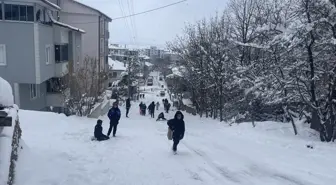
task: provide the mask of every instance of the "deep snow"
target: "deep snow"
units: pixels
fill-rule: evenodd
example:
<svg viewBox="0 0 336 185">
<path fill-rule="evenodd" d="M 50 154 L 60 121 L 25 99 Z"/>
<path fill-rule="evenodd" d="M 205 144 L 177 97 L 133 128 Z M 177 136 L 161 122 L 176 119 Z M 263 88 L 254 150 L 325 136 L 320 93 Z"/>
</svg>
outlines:
<svg viewBox="0 0 336 185">
<path fill-rule="evenodd" d="M 281 130 L 271 128 L 279 128 L 279 123 L 266 122 L 262 123 L 257 123 L 257 127 L 253 129 L 249 123 L 230 127 L 213 120 L 185 114 L 186 130 L 185 138 L 178 147 L 178 155 L 173 155 L 170 149 L 172 144 L 166 137 L 167 126 L 165 122 L 157 122 L 148 116 L 140 116 L 138 112 L 138 102 L 132 102 L 132 107 L 128 118 L 125 118 L 125 111 L 123 106 L 121 110 L 123 115 L 119 124 L 116 138 L 101 142 L 90 141 L 96 120 L 87 118 L 69 117 L 52 113 L 28 111 L 20 111 L 20 117 L 23 134 L 24 145 L 19 158 L 16 185 L 39 185 L 52 184 L 73 185 L 77 184 L 86 185 L 104 185 L 108 184 L 127 185 L 244 185 L 326 185 L 333 184 L 336 180 L 335 145 L 323 143 L 303 136 L 295 137 L 290 131 L 290 124 L 281 124 Z M 146 87 L 146 103 L 153 101 L 160 101 L 160 112 L 163 111 L 162 97 L 157 96 L 159 88 L 152 92 L 150 87 Z M 105 134 L 108 128 L 108 120 L 105 115 L 103 125 Z M 305 144 L 312 144 L 314 149 L 307 148 Z M 165 117 L 173 118 L 173 112 Z"/>
<path fill-rule="evenodd" d="M 11 143 L 12 145 L 12 140 L 15 122 L 17 118 L 17 113 L 18 107 L 14 104 L 14 100 L 12 88 L 10 84 L 7 81 L 0 77 L 0 108 L 5 108 L 2 110 L 0 109 L 2 111 L 6 112 L 8 115 L 8 117 L 12 117 L 12 127 L 0 127 L 0 185 L 5 184 L 7 183 L 9 171 L 10 160 L 12 148 Z"/>
</svg>

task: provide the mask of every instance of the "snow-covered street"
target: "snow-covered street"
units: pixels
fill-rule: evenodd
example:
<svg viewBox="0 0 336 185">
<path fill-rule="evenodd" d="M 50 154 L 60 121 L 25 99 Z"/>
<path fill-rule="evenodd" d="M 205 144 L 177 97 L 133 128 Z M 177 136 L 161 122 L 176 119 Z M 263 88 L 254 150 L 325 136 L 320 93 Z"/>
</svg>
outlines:
<svg viewBox="0 0 336 185">
<path fill-rule="evenodd" d="M 307 141 L 307 137 L 295 137 L 289 132 L 290 126 L 284 123 L 284 132 L 268 130 L 266 125 L 273 125 L 274 123 L 261 123 L 254 129 L 248 124 L 230 127 L 217 121 L 190 115 L 185 112 L 186 134 L 178 148 L 178 154 L 174 156 L 171 150 L 171 142 L 166 139 L 167 126 L 165 121 L 157 121 L 149 116 L 140 116 L 138 109 L 139 102 L 132 102 L 129 118 L 125 118 L 125 108 L 121 106 L 122 115 L 117 133 L 117 137 L 103 142 L 91 141 L 96 120 L 85 118 L 72 117 L 51 113 L 20 110 L 20 117 L 23 134 L 23 146 L 18 163 L 17 180 L 16 185 L 104 185 L 108 184 L 125 185 L 280 185 L 324 185 L 333 184 L 336 180 L 336 164 L 333 158 L 336 152 L 334 145 L 311 141 Z M 158 101 L 162 104 L 162 97 L 157 96 L 158 91 L 151 92 L 147 87 L 146 96 L 146 103 L 153 101 Z M 104 133 L 108 130 L 108 118 L 102 116 Z M 306 144 L 313 144 L 318 150 L 306 148 Z M 175 111 L 172 111 L 166 118 L 172 118 Z M 164 112 L 161 104 L 160 110 L 155 113 Z"/>
</svg>

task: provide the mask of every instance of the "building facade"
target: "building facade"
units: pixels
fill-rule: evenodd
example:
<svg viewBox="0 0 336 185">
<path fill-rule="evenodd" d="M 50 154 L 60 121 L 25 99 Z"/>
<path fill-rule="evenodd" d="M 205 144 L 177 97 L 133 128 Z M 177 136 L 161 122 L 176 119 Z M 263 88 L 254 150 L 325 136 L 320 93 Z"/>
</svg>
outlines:
<svg viewBox="0 0 336 185">
<path fill-rule="evenodd" d="M 109 29 L 109 24 L 112 20 L 110 17 L 98 10 L 77 1 L 73 0 L 51 0 L 62 8 L 59 17 L 61 21 L 75 26 L 86 31 L 86 35 L 83 35 L 82 40 L 83 46 L 81 60 L 85 59 L 85 57 L 89 57 L 94 58 L 99 62 L 98 67 L 100 72 L 108 72 L 108 57 L 109 49 L 108 51 Z M 80 64 L 80 61 L 77 63 Z"/>
<path fill-rule="evenodd" d="M 46 110 L 52 107 L 60 108 L 64 107 L 64 101 L 61 92 L 66 92 L 66 87 L 59 87 L 60 81 L 65 80 L 72 65 L 71 61 L 82 55 L 81 51 L 82 45 L 82 35 L 85 31 L 70 25 L 58 21 L 57 16 L 62 9 L 48 0 L 17 0 L 13 1 L 9 0 L 0 0 L 0 76 L 10 83 L 14 91 L 15 102 L 21 109 L 38 110 Z"/>
</svg>

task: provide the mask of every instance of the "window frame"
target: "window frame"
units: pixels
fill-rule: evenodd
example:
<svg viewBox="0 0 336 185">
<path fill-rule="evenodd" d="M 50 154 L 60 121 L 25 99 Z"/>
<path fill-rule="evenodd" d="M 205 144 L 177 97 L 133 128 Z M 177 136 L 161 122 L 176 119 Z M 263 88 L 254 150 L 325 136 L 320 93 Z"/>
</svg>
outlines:
<svg viewBox="0 0 336 185">
<path fill-rule="evenodd" d="M 46 45 L 45 49 L 45 53 L 46 61 L 45 61 L 47 65 L 51 64 L 51 45 Z"/>
<path fill-rule="evenodd" d="M 1 20 L 7 21 L 24 22 L 34 22 L 34 6 L 30 4 L 25 4 L 6 2 L 7 3 L 3 3 L 3 8 L 2 10 L 4 15 Z M 13 6 L 17 6 L 18 8 L 18 19 L 13 19 L 13 10 L 12 12 Z M 8 18 L 6 15 L 6 6 L 9 6 L 10 8 L 10 14 Z M 25 13 L 24 18 L 26 19 L 22 19 L 21 12 L 22 14 L 21 9 L 23 6 L 25 10 L 24 13 Z M 28 14 L 28 9 L 33 10 L 33 11 L 29 13 L 33 13 L 32 16 Z"/>
<path fill-rule="evenodd" d="M 3 52 L 4 53 L 0 52 L 0 58 L 1 56 L 0 60 L 1 64 L 0 62 L 0 66 L 6 66 L 7 65 L 6 50 L 6 45 L 4 44 L 0 44 L 0 51 L 4 50 L 3 51 Z"/>
<path fill-rule="evenodd" d="M 104 53 L 104 52 L 105 46 L 104 48 L 105 41 L 104 43 L 104 38 L 100 38 L 100 53 Z"/>
<path fill-rule="evenodd" d="M 3 14 L 2 16 L 4 9 L 3 4 L 4 3 L 0 2 L 0 21 L 1 21 L 4 19 Z"/>
<path fill-rule="evenodd" d="M 38 84 L 30 84 L 29 91 L 30 89 L 30 99 L 36 99 L 38 94 L 37 92 L 38 90 L 38 86 L 37 88 Z M 34 93 L 35 91 L 35 95 Z"/>
</svg>

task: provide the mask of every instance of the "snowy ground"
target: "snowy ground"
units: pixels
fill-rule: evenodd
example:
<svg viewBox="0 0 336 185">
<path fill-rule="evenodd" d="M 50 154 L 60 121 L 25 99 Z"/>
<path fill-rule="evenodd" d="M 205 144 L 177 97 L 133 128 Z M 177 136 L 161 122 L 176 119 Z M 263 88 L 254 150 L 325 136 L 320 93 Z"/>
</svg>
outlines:
<svg viewBox="0 0 336 185">
<path fill-rule="evenodd" d="M 172 143 L 166 139 L 167 122 L 157 122 L 148 116 L 140 116 L 138 112 L 138 102 L 133 102 L 129 117 L 125 118 L 125 109 L 121 107 L 123 116 L 118 127 L 117 137 L 103 142 L 90 141 L 96 120 L 87 118 L 69 117 L 51 113 L 28 111 L 20 110 L 20 118 L 23 131 L 23 139 L 25 143 L 18 162 L 17 185 L 104 185 L 108 184 L 125 185 L 329 185 L 335 183 L 336 179 L 335 145 L 322 143 L 312 140 L 308 142 L 306 137 L 293 137 L 288 124 L 284 125 L 283 132 L 272 130 L 267 126 L 275 123 L 258 123 L 256 128 L 252 129 L 250 124 L 228 127 L 213 120 L 185 114 L 186 130 L 185 138 L 178 147 L 178 155 L 173 155 L 170 150 Z M 162 97 L 155 96 L 159 93 L 146 91 L 146 103 L 153 101 L 161 101 Z M 108 128 L 108 117 L 103 117 L 104 133 Z M 308 149 L 305 144 L 313 144 L 315 149 Z M 165 117 L 172 118 L 173 112 Z M 162 105 L 159 112 L 163 111 Z"/>
</svg>

